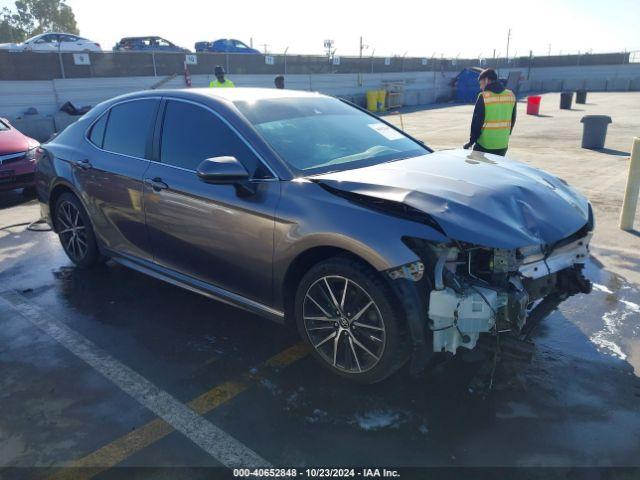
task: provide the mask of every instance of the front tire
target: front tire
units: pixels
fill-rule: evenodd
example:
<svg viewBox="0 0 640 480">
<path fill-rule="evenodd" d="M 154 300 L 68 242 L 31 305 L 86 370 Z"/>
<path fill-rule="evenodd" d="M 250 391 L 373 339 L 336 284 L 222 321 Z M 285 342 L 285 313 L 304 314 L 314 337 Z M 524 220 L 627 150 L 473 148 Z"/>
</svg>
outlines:
<svg viewBox="0 0 640 480">
<path fill-rule="evenodd" d="M 324 367 L 343 377 L 356 382 L 368 384 L 382 381 L 400 368 L 409 358 L 409 348 L 405 323 L 404 311 L 386 280 L 376 271 L 365 263 L 346 256 L 338 256 L 315 265 L 302 278 L 296 293 L 295 316 L 300 335 L 311 348 L 312 354 Z"/>
<path fill-rule="evenodd" d="M 100 252 L 95 237 L 90 219 L 84 208 L 79 200 L 74 194 L 68 192 L 62 194 L 58 199 L 55 206 L 55 223 L 59 238 L 65 252 L 71 261 L 81 268 L 90 268 L 100 262 L 101 258 Z"/>
</svg>

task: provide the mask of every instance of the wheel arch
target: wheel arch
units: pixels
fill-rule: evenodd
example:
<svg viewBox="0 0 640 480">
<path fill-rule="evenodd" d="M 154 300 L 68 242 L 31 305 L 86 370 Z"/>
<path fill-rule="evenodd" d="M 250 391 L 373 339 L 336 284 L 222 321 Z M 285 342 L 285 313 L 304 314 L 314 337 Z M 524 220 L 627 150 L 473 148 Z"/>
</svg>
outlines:
<svg viewBox="0 0 640 480">
<path fill-rule="evenodd" d="M 55 209 L 56 204 L 61 195 L 65 193 L 70 193 L 77 197 L 80 202 L 85 210 L 87 211 L 86 205 L 85 205 L 81 195 L 79 194 L 71 184 L 63 180 L 62 180 L 57 183 L 51 189 L 49 194 L 48 201 L 49 209 L 51 213 L 51 221 L 53 228 L 54 232 L 58 233 L 57 232 Z"/>
<path fill-rule="evenodd" d="M 285 323 L 290 324 L 294 324 L 294 310 L 297 285 L 306 272 L 315 265 L 321 262 L 337 256 L 346 256 L 363 263 L 372 269 L 378 271 L 374 265 L 361 256 L 345 248 L 336 246 L 316 246 L 307 249 L 299 253 L 290 263 L 284 275 L 281 287 L 281 297 L 285 315 Z"/>
</svg>

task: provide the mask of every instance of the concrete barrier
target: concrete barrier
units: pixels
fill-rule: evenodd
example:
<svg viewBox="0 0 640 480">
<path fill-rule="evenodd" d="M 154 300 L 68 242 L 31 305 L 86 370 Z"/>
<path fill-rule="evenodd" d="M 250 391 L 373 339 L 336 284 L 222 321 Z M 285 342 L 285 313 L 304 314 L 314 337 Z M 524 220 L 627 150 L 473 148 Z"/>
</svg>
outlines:
<svg viewBox="0 0 640 480">
<path fill-rule="evenodd" d="M 591 78 L 586 80 L 585 85 L 585 89 L 589 91 L 605 91 L 607 87 L 607 79 L 602 78 L 598 79 Z"/>
<path fill-rule="evenodd" d="M 407 106 L 415 106 L 419 104 L 418 101 L 419 98 L 418 91 L 412 90 L 407 90 L 406 92 L 405 90 L 404 101 L 404 105 Z"/>
<path fill-rule="evenodd" d="M 428 90 L 422 91 L 422 90 L 418 92 L 418 101 L 419 105 L 426 105 L 431 104 L 435 102 L 435 92 L 432 90 Z"/>
<path fill-rule="evenodd" d="M 24 117 L 11 119 L 11 123 L 15 128 L 19 130 L 24 134 L 41 142 L 48 140 L 56 131 L 53 117 L 34 116 L 30 115 Z"/>
<path fill-rule="evenodd" d="M 579 89 L 583 89 L 585 84 L 585 79 L 571 78 L 564 80 L 564 82 L 562 88 L 566 91 L 574 91 Z"/>
<path fill-rule="evenodd" d="M 60 132 L 66 128 L 66 127 L 74 122 L 82 116 L 80 115 L 78 116 L 70 115 L 64 112 L 57 112 L 53 117 L 55 131 Z"/>
<path fill-rule="evenodd" d="M 629 91 L 630 82 L 630 78 L 614 78 L 608 82 L 607 87 L 607 91 Z"/>
<path fill-rule="evenodd" d="M 545 92 L 557 92 L 561 90 L 562 88 L 562 80 L 556 79 L 544 79 L 546 80 L 542 80 L 542 86 L 541 90 Z"/>
<path fill-rule="evenodd" d="M 629 90 L 632 91 L 640 91 L 640 77 L 637 77 L 630 80 Z"/>
</svg>

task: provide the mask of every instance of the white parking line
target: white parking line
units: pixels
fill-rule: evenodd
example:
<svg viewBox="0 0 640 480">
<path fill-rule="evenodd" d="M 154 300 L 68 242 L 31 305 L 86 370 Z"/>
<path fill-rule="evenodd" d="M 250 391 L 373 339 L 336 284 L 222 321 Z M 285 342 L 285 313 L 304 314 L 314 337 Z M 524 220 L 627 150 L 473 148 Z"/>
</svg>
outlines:
<svg viewBox="0 0 640 480">
<path fill-rule="evenodd" d="M 26 298 L 16 292 L 5 292 L 0 300 L 16 313 L 32 323 L 50 336 L 72 353 L 92 367 L 145 407 L 161 418 L 222 464 L 229 468 L 246 467 L 267 467 L 272 465 L 256 453 L 233 437 L 201 416 L 169 394 L 111 356 L 92 342 L 51 316 L 44 310 L 31 304 Z"/>
</svg>

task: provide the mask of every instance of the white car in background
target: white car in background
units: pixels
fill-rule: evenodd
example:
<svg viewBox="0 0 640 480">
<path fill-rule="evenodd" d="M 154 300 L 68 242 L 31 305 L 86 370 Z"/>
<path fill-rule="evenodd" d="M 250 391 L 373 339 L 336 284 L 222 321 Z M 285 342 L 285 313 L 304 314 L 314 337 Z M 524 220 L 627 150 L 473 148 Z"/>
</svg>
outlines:
<svg viewBox="0 0 640 480">
<path fill-rule="evenodd" d="M 87 39 L 73 34 L 52 32 L 37 35 L 21 43 L 8 43 L 0 44 L 0 50 L 5 50 L 17 52 L 23 51 L 44 52 L 101 52 L 102 50 L 99 43 Z"/>
</svg>

